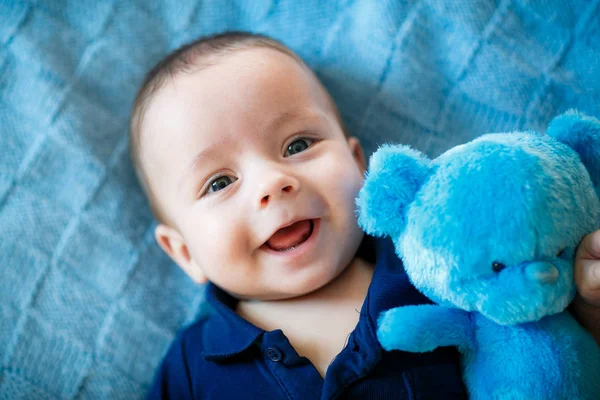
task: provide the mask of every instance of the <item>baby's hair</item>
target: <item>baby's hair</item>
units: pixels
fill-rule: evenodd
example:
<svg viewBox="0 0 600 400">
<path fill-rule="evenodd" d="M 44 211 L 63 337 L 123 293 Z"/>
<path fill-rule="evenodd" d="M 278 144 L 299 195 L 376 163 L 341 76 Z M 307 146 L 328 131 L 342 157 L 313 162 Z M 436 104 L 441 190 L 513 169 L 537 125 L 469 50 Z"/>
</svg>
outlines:
<svg viewBox="0 0 600 400">
<path fill-rule="evenodd" d="M 168 218 L 159 205 L 155 194 L 152 189 L 142 163 L 141 140 L 144 116 L 148 106 L 154 95 L 169 81 L 179 74 L 198 71 L 207 66 L 216 64 L 223 57 L 236 51 L 254 48 L 269 48 L 285 54 L 296 60 L 299 64 L 312 73 L 310 69 L 300 57 L 280 42 L 265 35 L 238 31 L 232 31 L 203 37 L 182 46 L 167 55 L 154 66 L 146 75 L 133 103 L 130 122 L 130 154 L 134 169 L 140 183 L 149 200 L 152 211 L 156 219 L 162 223 L 169 223 Z M 337 118 L 345 134 L 346 129 L 335 104 L 329 97 L 328 92 L 324 90 L 331 104 Z"/>
</svg>

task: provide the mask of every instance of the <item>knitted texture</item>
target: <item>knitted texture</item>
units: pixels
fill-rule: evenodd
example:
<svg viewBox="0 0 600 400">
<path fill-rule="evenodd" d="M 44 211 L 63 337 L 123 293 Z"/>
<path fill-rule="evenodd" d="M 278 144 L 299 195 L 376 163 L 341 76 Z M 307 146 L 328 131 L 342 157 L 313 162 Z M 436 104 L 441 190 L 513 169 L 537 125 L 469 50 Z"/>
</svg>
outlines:
<svg viewBox="0 0 600 400">
<path fill-rule="evenodd" d="M 373 0 L 155 1 L 36 1 L 0 0 L 0 294 L 0 399 L 133 399 L 143 397 L 151 382 L 153 372 L 177 330 L 204 312 L 202 287 L 194 285 L 160 250 L 153 240 L 154 223 L 149 208 L 136 181 L 128 155 L 127 132 L 130 105 L 145 72 L 167 52 L 203 34 L 232 29 L 251 30 L 274 36 L 298 52 L 317 72 L 338 105 L 351 133 L 360 137 L 368 154 L 385 141 L 404 142 L 433 157 L 484 132 L 532 129 L 543 130 L 553 116 L 572 107 L 595 117 L 600 115 L 600 1 L 579 0 L 482 0 L 465 2 Z"/>
</svg>

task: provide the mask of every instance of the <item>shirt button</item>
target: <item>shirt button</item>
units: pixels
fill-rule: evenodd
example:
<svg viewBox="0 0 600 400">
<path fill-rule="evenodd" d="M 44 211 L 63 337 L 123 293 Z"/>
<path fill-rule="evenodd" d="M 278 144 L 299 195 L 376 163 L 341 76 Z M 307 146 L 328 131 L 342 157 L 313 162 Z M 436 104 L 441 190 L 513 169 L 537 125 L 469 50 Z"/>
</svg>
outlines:
<svg viewBox="0 0 600 400">
<path fill-rule="evenodd" d="M 270 359 L 275 362 L 277 362 L 281 360 L 282 358 L 282 354 L 280 350 L 272 347 L 267 349 L 266 353 L 269 358 Z"/>
</svg>

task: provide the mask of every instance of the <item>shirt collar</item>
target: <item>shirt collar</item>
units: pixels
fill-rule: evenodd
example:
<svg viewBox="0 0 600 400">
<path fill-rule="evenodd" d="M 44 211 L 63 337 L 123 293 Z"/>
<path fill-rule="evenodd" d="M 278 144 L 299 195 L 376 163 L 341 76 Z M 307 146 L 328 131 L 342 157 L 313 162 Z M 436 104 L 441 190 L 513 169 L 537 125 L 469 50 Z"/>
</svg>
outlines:
<svg viewBox="0 0 600 400">
<path fill-rule="evenodd" d="M 371 320 L 375 327 L 380 313 L 391 308 L 402 306 L 422 304 L 432 304 L 431 300 L 417 290 L 410 281 L 405 271 L 402 261 L 396 253 L 394 243 L 390 238 L 375 239 L 376 266 L 367 298 L 367 311 Z"/>
<path fill-rule="evenodd" d="M 204 358 L 209 361 L 216 361 L 224 359 L 240 354 L 251 346 L 265 331 L 261 329 L 239 316 L 235 311 L 238 300 L 213 284 L 209 282 L 206 292 L 206 300 L 213 310 L 213 315 L 207 320 L 206 329 L 206 338 L 211 338 L 205 344 Z"/>
<path fill-rule="evenodd" d="M 416 304 L 428 301 L 410 284 L 404 271 L 401 260 L 395 255 L 393 244 L 390 239 L 376 239 L 366 235 L 356 255 L 376 265 L 373 277 L 361 312 L 368 312 L 369 330 L 373 336 L 377 319 L 381 311 L 400 305 Z M 206 292 L 206 300 L 214 312 L 205 325 L 206 337 L 211 339 L 205 343 L 204 359 L 211 361 L 222 360 L 240 354 L 249 348 L 265 331 L 255 326 L 238 315 L 235 311 L 238 300 L 213 284 L 209 282 Z"/>
</svg>

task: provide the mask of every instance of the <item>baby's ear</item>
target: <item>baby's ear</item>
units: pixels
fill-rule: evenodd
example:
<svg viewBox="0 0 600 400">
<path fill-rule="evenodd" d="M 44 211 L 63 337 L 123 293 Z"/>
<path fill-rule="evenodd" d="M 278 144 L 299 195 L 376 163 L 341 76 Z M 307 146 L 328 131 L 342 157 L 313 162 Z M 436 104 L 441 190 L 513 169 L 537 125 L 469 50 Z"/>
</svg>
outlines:
<svg viewBox="0 0 600 400">
<path fill-rule="evenodd" d="M 598 119 L 579 113 L 575 110 L 570 110 L 565 113 L 553 119 L 550 124 L 546 133 L 560 142 L 569 146 L 578 153 L 590 176 L 597 193 L 600 193 L 600 122 Z"/>
<path fill-rule="evenodd" d="M 399 145 L 383 145 L 370 157 L 369 169 L 366 175 L 364 184 L 356 201 L 358 208 L 359 216 L 358 221 L 363 230 L 369 234 L 379 236 L 389 235 L 395 238 L 403 231 L 406 224 L 406 214 L 408 206 L 412 203 L 417 192 L 429 175 L 431 170 L 431 160 L 421 153 L 407 146 Z"/>
<path fill-rule="evenodd" d="M 163 224 L 159 224 L 155 229 L 155 237 L 158 244 L 177 265 L 195 282 L 201 284 L 207 282 L 207 277 L 205 276 L 203 271 L 193 259 L 190 254 L 189 250 L 181 234 L 175 229 Z"/>
</svg>

